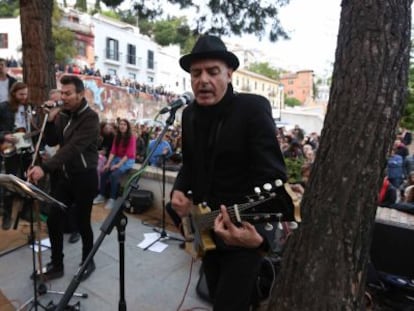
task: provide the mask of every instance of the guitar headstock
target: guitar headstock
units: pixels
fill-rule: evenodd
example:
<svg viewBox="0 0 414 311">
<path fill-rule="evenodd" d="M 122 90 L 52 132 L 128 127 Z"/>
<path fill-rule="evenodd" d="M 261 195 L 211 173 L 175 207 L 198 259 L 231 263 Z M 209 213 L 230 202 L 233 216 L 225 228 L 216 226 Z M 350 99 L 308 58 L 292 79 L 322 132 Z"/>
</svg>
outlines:
<svg viewBox="0 0 414 311">
<path fill-rule="evenodd" d="M 277 179 L 273 184 L 271 183 L 265 183 L 262 187 L 256 186 L 258 187 L 254 187 L 254 195 L 248 196 L 248 202 L 251 203 L 257 201 L 261 201 L 266 199 L 272 198 L 276 196 L 276 189 L 282 186 L 283 186 L 283 181 L 279 179 Z"/>
</svg>

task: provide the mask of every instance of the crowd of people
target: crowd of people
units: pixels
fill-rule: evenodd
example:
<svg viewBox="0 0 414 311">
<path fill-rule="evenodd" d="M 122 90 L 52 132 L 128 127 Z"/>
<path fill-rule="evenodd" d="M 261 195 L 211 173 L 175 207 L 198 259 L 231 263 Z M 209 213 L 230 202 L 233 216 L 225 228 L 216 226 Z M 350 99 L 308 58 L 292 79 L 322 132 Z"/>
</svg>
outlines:
<svg viewBox="0 0 414 311">
<path fill-rule="evenodd" d="M 410 153 L 409 147 L 412 142 L 412 136 L 411 132 L 401 127 L 396 136 L 396 139 L 391 149 L 390 154 L 387 160 L 386 174 L 379 194 L 379 205 L 397 209 L 409 213 L 414 214 L 414 153 Z"/>
<path fill-rule="evenodd" d="M 66 73 L 73 74 L 90 76 L 101 77 L 104 84 L 105 83 L 126 88 L 130 94 L 134 94 L 143 93 L 149 94 L 153 96 L 155 100 L 164 99 L 169 103 L 172 98 L 176 98 L 178 96 L 173 92 L 167 91 L 164 86 L 153 86 L 145 83 L 139 82 L 130 78 L 120 78 L 115 74 L 105 73 L 107 74 L 101 74 L 100 69 L 96 69 L 94 65 L 88 66 L 89 65 L 80 66 L 75 63 L 70 63 L 65 65 L 59 64 L 55 64 L 55 73 Z"/>
<path fill-rule="evenodd" d="M 149 156 L 148 164 L 159 168 L 166 164 L 178 171 L 167 210 L 179 229 L 183 228 L 180 220 L 191 215 L 195 206 L 207 202 L 215 216 L 210 232 L 215 246 L 213 250 L 203 251 L 202 266 L 214 311 L 247 311 L 258 305 L 256 289 L 257 280 L 264 253 L 270 250 L 272 241 L 256 226 L 244 220 L 234 224 L 226 207 L 241 204 L 254 193 L 255 186 L 270 184 L 277 195 L 255 207 L 256 212 L 281 213 L 284 221 L 295 221 L 291 197 L 282 185 L 292 178 L 291 163 L 295 163 L 300 172 L 293 182 L 297 184 L 297 192 L 303 195 L 319 144 L 319 136 L 316 132 L 308 135 L 297 125 L 291 130 L 276 128 L 269 101 L 260 95 L 233 92 L 232 75 L 238 69 L 239 61 L 236 55 L 228 51 L 221 39 L 215 36 L 204 35 L 197 40 L 191 52 L 180 58 L 180 67 L 189 74 L 195 101 L 183 110 L 181 125 L 169 127 L 156 147 L 157 138 L 164 132 L 162 127 L 145 124 L 133 124 L 129 120 L 120 118 L 113 123 L 102 121 L 86 102 L 84 84 L 78 76 L 76 67 L 62 69 L 75 75 L 62 76 L 60 95 L 63 107 L 55 107 L 53 97 L 43 105 L 47 118 L 43 139 L 45 149 L 57 146 L 53 153 L 40 159 L 34 166 L 28 164 L 35 151 L 32 147 L 4 159 L 6 172 L 28 180 L 36 184 L 49 176 L 52 182 L 50 192 L 53 197 L 65 205 L 65 209 L 53 208 L 48 215 L 47 224 L 51 245 L 51 261 L 45 266 L 45 272 L 33 275 L 34 278 L 44 276 L 50 281 L 64 275 L 63 230 L 68 213 L 72 213 L 73 223 L 82 240 L 82 256 L 80 261 L 82 266 L 93 247 L 93 233 L 91 225 L 92 205 L 105 203 L 105 208 L 112 209 L 119 192 L 121 178 L 130 172 L 135 163 L 142 163 Z M 27 132 L 33 131 L 27 85 L 15 81 L 5 73 L 6 62 L 0 58 L 0 143 L 15 143 L 14 131 L 21 127 Z M 407 147 L 412 141 L 407 132 L 401 132 L 388 161 L 387 177 L 379 198 L 384 201 L 394 186 L 396 199 L 390 205 L 401 203 L 399 208 L 409 209 L 405 203 L 414 204 L 414 156 L 409 154 Z M 2 229 L 10 229 L 10 201 L 14 199 L 13 193 L 5 193 Z M 125 87 L 168 95 L 161 89 L 150 89 L 126 80 Z M 85 267 L 80 281 L 87 280 L 96 268 L 93 259 Z M 78 73 L 96 75 L 96 71 L 85 68 Z"/>
</svg>

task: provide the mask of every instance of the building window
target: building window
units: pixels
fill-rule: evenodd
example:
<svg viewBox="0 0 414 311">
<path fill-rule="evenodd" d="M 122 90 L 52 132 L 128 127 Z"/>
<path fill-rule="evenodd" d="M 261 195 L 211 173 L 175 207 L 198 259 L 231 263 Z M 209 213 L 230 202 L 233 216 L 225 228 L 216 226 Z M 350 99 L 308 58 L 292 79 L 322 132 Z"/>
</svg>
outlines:
<svg viewBox="0 0 414 311">
<path fill-rule="evenodd" d="M 131 44 L 128 44 L 127 47 L 127 63 L 132 65 L 136 65 L 136 46 Z"/>
<path fill-rule="evenodd" d="M 292 80 L 288 80 L 288 84 L 291 85 L 295 82 Z"/>
<path fill-rule="evenodd" d="M 119 45 L 118 40 L 113 39 L 111 38 L 107 38 L 106 41 L 106 58 L 109 59 L 117 61 L 119 61 Z"/>
<path fill-rule="evenodd" d="M 255 81 L 254 84 L 254 89 L 257 90 L 257 81 Z"/>
<path fill-rule="evenodd" d="M 8 47 L 8 34 L 6 33 L 0 33 L 0 48 L 2 48 L 7 49 Z"/>
<path fill-rule="evenodd" d="M 148 50 L 147 57 L 147 68 L 150 69 L 154 69 L 154 52 L 150 50 Z"/>
<path fill-rule="evenodd" d="M 82 41 L 80 41 L 76 40 L 75 43 L 75 47 L 76 45 L 78 55 L 85 56 L 86 56 L 86 42 Z"/>
<path fill-rule="evenodd" d="M 154 77 L 150 76 L 148 76 L 147 79 L 148 83 L 152 85 L 154 82 Z"/>
<path fill-rule="evenodd" d="M 136 74 L 134 73 L 130 73 L 132 72 L 128 73 L 129 79 L 134 80 L 135 82 L 136 78 Z"/>
</svg>

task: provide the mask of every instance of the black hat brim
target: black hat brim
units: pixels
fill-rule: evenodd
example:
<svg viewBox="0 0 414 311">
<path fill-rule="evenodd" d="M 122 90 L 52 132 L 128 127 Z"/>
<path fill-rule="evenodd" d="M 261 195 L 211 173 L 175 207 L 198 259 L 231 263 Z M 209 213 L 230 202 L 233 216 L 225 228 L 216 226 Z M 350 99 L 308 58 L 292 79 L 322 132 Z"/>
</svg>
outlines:
<svg viewBox="0 0 414 311">
<path fill-rule="evenodd" d="M 208 51 L 210 52 L 199 53 L 195 53 L 187 54 L 181 57 L 179 61 L 181 68 L 187 72 L 190 72 L 190 68 L 193 61 L 197 60 L 206 59 L 218 59 L 223 61 L 231 68 L 235 70 L 239 67 L 239 61 L 236 55 L 228 51 Z"/>
</svg>

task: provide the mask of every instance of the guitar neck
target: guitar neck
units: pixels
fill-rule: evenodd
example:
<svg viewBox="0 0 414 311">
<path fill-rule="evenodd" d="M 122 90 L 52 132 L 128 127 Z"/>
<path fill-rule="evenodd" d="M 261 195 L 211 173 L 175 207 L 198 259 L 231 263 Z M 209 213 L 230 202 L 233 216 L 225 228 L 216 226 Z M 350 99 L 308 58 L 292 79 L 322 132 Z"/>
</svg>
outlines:
<svg viewBox="0 0 414 311">
<path fill-rule="evenodd" d="M 244 215 L 241 215 L 240 213 L 263 203 L 273 198 L 275 196 L 268 196 L 270 197 L 263 198 L 256 201 L 233 205 L 226 208 L 230 218 L 233 223 L 238 222 L 241 216 L 244 220 Z M 212 229 L 214 226 L 214 222 L 215 218 L 220 214 L 220 210 L 214 210 L 209 213 L 195 216 L 197 224 L 200 229 Z"/>
</svg>

